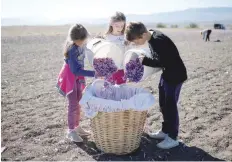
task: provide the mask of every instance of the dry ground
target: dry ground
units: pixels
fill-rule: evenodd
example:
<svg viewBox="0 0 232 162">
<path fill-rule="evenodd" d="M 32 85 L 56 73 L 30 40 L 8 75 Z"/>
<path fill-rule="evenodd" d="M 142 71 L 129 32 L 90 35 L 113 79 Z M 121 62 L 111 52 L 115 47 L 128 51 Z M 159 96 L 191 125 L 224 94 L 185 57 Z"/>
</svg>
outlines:
<svg viewBox="0 0 232 162">
<path fill-rule="evenodd" d="M 174 40 L 187 67 L 189 79 L 184 85 L 181 93 L 179 105 L 180 117 L 180 138 L 183 142 L 180 147 L 165 151 L 157 149 L 155 145 L 158 141 L 147 138 L 146 133 L 142 139 L 141 148 L 136 152 L 127 156 L 118 156 L 102 154 L 94 148 L 94 143 L 89 141 L 81 145 L 74 144 L 65 140 L 66 118 L 66 114 L 65 99 L 58 94 L 55 88 L 56 78 L 63 62 L 62 52 L 62 44 L 65 39 L 68 28 L 68 26 L 61 27 L 6 27 L 2 28 L 2 88 L 1 130 L 2 140 L 1 138 L 2 146 L 8 147 L 2 154 L 2 160 L 232 160 L 232 59 L 232 31 L 213 31 L 211 41 L 206 43 L 202 41 L 198 28 L 194 30 L 188 29 L 163 29 L 162 31 Z M 159 129 L 162 120 L 157 101 L 149 113 L 147 118 L 146 131 Z M 154 89 L 154 96 L 158 102 L 158 96 L 157 89 L 160 72 L 148 78 L 150 79 L 135 86 L 150 87 Z M 84 128 L 90 129 L 88 119 L 83 118 L 81 123 Z M 218 39 L 222 42 L 213 42 Z"/>
</svg>

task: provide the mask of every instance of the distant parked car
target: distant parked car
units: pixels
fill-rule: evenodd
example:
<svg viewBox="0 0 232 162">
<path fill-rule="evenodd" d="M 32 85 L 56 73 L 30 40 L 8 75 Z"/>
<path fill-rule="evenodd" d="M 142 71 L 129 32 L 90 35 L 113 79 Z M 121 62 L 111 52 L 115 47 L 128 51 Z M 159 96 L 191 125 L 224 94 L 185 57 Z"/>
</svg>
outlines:
<svg viewBox="0 0 232 162">
<path fill-rule="evenodd" d="M 222 24 L 214 24 L 214 29 L 221 29 L 225 30 L 225 26 Z"/>
</svg>

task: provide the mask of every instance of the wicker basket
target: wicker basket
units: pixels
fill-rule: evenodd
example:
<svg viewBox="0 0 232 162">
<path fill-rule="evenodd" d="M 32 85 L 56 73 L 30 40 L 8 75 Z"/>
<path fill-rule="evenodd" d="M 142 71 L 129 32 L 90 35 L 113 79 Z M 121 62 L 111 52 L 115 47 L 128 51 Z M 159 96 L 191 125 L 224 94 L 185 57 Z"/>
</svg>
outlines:
<svg viewBox="0 0 232 162">
<path fill-rule="evenodd" d="M 127 154 L 132 152 L 138 148 L 140 144 L 141 138 L 143 132 L 144 126 L 146 119 L 147 111 L 133 111 L 129 111 L 115 112 L 111 113 L 103 112 L 98 113 L 98 115 L 91 120 L 91 125 L 93 132 L 94 136 L 94 140 L 98 148 L 106 153 L 111 153 L 119 155 Z"/>
</svg>

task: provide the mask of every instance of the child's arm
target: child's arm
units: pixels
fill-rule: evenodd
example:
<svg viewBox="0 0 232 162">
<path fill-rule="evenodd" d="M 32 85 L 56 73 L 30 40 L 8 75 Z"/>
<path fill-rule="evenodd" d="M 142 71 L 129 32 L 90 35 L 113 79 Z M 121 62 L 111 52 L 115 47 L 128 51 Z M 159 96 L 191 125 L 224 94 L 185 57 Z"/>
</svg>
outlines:
<svg viewBox="0 0 232 162">
<path fill-rule="evenodd" d="M 95 76 L 95 72 L 93 71 L 87 70 L 83 70 L 81 67 L 80 63 L 78 63 L 78 61 L 76 53 L 78 51 L 77 48 L 73 47 L 72 48 L 69 52 L 69 57 L 70 57 L 68 61 L 70 68 L 71 72 L 77 76 L 78 76 L 94 77 Z"/>
<path fill-rule="evenodd" d="M 156 68 L 154 67 L 162 67 L 161 63 L 159 63 L 161 62 L 155 59 L 150 58 L 145 56 L 142 61 L 142 64 L 146 66 L 152 67 Z"/>
<path fill-rule="evenodd" d="M 93 38 L 98 38 L 105 39 L 107 37 L 105 35 L 100 32 L 101 33 L 99 33 Z"/>
</svg>

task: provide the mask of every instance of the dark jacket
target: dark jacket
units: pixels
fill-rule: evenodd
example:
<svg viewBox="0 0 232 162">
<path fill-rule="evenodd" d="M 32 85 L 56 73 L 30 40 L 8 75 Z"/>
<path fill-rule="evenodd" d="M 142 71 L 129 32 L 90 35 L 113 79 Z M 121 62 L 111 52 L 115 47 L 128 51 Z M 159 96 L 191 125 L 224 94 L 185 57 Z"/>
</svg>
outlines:
<svg viewBox="0 0 232 162">
<path fill-rule="evenodd" d="M 167 83 L 172 84 L 178 84 L 183 82 L 188 79 L 187 78 L 187 73 L 186 68 L 183 62 L 175 45 L 170 38 L 165 35 L 159 31 L 155 30 L 152 30 L 153 32 L 151 39 L 148 41 L 150 49 L 152 54 L 152 58 L 145 57 L 143 61 L 143 65 L 153 67 L 161 67 L 163 70 L 163 75 L 162 73 L 163 78 Z"/>
</svg>

